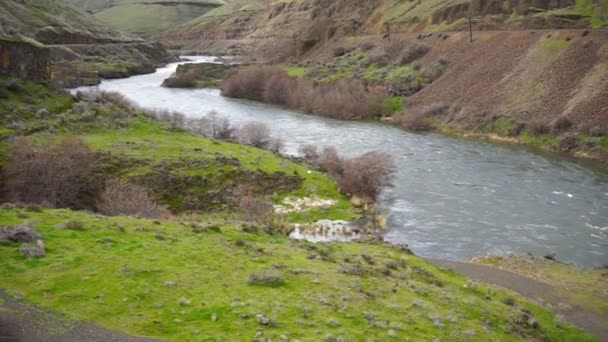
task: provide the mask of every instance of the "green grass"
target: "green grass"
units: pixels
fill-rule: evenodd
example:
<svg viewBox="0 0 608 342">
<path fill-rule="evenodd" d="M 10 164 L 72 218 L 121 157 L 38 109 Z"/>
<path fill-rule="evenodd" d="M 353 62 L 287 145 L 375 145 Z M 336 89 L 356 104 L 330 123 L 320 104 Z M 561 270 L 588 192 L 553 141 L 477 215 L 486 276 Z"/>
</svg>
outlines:
<svg viewBox="0 0 608 342">
<path fill-rule="evenodd" d="M 558 146 L 558 141 L 556 137 L 548 135 L 541 135 L 537 136 L 529 133 L 525 130 L 520 136 L 521 141 L 525 144 L 530 146 L 544 148 L 553 148 Z"/>
<path fill-rule="evenodd" d="M 297 78 L 306 76 L 307 68 L 302 66 L 297 66 L 289 65 L 291 66 L 287 66 L 286 69 L 287 72 L 290 77 L 297 77 Z"/>
<path fill-rule="evenodd" d="M 68 316 L 132 334 L 156 337 L 174 341 L 205 340 L 251 340 L 259 327 L 273 341 L 283 335 L 303 341 L 319 341 L 330 335 L 348 340 L 424 340 L 460 338 L 466 340 L 518 341 L 545 334 L 549 340 L 572 341 L 593 341 L 591 337 L 568 325 L 558 328 L 558 322 L 545 310 L 525 302 L 520 298 L 482 284 L 475 286 L 461 276 L 435 268 L 419 258 L 405 253 L 386 243 L 339 243 L 320 245 L 290 240 L 285 237 L 243 233 L 239 224 L 210 218 L 210 223 L 220 226 L 222 231 L 196 234 L 187 226 L 176 222 L 159 222 L 130 218 L 110 218 L 65 210 L 45 210 L 41 212 L 0 209 L 0 225 L 17 224 L 27 219 L 35 222 L 36 229 L 44 235 L 47 256 L 37 259 L 27 259 L 19 254 L 17 244 L 0 245 L 0 280 L 2 287 L 32 303 L 64 314 Z M 514 318 L 521 313 L 519 305 L 534 311 L 541 330 L 521 328 L 524 335 L 512 333 Z M 284 282 L 270 286 L 246 284 L 249 273 L 270 271 L 280 275 Z M 75 231 L 53 228 L 69 220 L 84 222 L 85 230 Z M 261 313 L 273 320 L 271 326 L 261 326 L 254 316 Z M 516 298 L 517 306 L 504 305 L 505 298 Z M 137 227 L 145 227 L 150 231 L 136 232 Z M 174 286 L 165 286 L 165 282 L 174 282 Z"/>
</svg>

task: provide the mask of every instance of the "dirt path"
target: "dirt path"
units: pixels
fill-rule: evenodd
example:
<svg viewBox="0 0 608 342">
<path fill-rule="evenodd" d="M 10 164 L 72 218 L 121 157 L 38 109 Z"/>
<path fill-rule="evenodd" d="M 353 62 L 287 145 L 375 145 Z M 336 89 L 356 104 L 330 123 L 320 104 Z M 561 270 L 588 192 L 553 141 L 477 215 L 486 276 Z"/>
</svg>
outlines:
<svg viewBox="0 0 608 342">
<path fill-rule="evenodd" d="M 149 339 L 131 336 L 89 324 L 67 319 L 61 315 L 41 310 L 29 305 L 21 303 L 11 298 L 4 292 L 0 290 L 0 342 L 100 342 L 158 342 L 158 340 Z"/>
<path fill-rule="evenodd" d="M 429 262 L 439 267 L 449 269 L 461 274 L 469 278 L 496 285 L 516 292 L 523 296 L 548 308 L 553 312 L 563 315 L 569 321 L 590 333 L 596 336 L 602 341 L 608 342 L 608 329 L 607 318 L 601 317 L 596 313 L 581 309 L 567 298 L 561 295 L 550 285 L 509 272 L 497 269 L 487 266 L 442 260 L 428 259 Z"/>
</svg>

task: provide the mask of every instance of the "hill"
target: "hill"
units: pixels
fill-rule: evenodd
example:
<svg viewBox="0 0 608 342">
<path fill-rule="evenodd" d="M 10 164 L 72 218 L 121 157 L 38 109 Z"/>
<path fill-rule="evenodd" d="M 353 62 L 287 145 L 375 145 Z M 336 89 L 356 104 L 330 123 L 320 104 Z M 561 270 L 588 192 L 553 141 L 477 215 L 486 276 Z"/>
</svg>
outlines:
<svg viewBox="0 0 608 342">
<path fill-rule="evenodd" d="M 549 29 L 578 28 L 599 28 L 608 26 L 608 2 L 604 0 L 566 1 L 555 1 L 509 0 L 505 1 L 457 0 L 399 1 L 395 0 L 377 1 L 362 0 L 328 1 L 295 0 L 285 1 L 251 1 L 235 0 L 161 36 L 168 41 L 194 41 L 255 38 L 260 39 L 294 39 L 325 41 L 335 36 L 353 36 L 357 34 L 376 34 L 388 32 L 408 32 L 455 31 L 468 29 L 468 17 L 472 16 L 476 30 Z"/>
<path fill-rule="evenodd" d="M 109 27 L 88 14 L 56 0 L 8 0 L 0 3 L 0 41 L 9 46 L 10 42 L 19 41 L 34 45 L 48 52 L 53 79 L 61 86 L 75 86 L 79 84 L 97 84 L 100 78 L 125 77 L 129 75 L 154 71 L 155 67 L 174 60 L 161 44 L 147 42 L 137 36 L 126 34 Z M 8 63 L 20 63 L 27 51 L 16 49 L 7 59 Z"/>
<path fill-rule="evenodd" d="M 165 31 L 199 17 L 207 12 L 224 4 L 221 0 L 152 0 L 148 1 L 126 0 L 64 0 L 69 3 L 92 14 L 98 19 L 112 27 L 128 32 L 136 33 L 142 35 L 148 35 Z"/>
</svg>

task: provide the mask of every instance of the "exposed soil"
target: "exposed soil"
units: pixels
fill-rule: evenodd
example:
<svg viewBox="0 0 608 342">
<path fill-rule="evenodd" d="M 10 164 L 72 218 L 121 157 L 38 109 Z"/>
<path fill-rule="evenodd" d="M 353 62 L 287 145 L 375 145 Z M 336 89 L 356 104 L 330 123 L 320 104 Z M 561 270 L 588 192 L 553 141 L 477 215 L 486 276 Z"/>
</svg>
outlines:
<svg viewBox="0 0 608 342">
<path fill-rule="evenodd" d="M 17 301 L 9 297 L 4 291 L 0 291 L 0 342 L 98 342 L 151 342 L 160 340 L 132 336 L 112 331 L 95 325 L 67 319 L 59 314 L 48 312 Z"/>
<path fill-rule="evenodd" d="M 473 279 L 496 285 L 513 291 L 539 304 L 548 308 L 556 314 L 561 314 L 569 321 L 599 338 L 603 341 L 608 341 L 608 317 L 601 317 L 597 314 L 579 307 L 569 299 L 559 294 L 554 287 L 548 284 L 541 282 L 506 271 L 493 268 L 489 266 L 480 265 L 442 260 L 430 259 L 428 261 L 437 266 L 443 268 L 450 269 L 467 277 Z"/>
</svg>

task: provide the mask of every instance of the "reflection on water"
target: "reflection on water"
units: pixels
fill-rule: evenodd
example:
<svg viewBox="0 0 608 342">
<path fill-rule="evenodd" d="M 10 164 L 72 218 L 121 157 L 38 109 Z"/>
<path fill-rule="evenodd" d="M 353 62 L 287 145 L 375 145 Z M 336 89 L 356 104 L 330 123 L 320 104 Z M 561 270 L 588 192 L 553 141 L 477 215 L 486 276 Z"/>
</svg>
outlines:
<svg viewBox="0 0 608 342">
<path fill-rule="evenodd" d="M 193 90 L 160 88 L 161 82 L 175 70 L 174 64 L 153 74 L 103 82 L 98 89 L 119 91 L 142 106 L 178 110 L 192 117 L 199 117 L 214 109 L 238 124 L 252 119 L 268 123 L 276 134 L 285 138 L 287 151 L 294 154 L 300 144 L 331 145 L 348 156 L 372 150 L 382 150 L 392 154 L 398 167 L 394 188 L 385 191 L 380 200 L 380 207 L 389 218 L 390 229 L 385 238 L 390 241 L 408 243 L 415 253 L 423 256 L 448 259 L 463 259 L 488 253 L 531 252 L 539 254 L 555 253 L 558 258 L 587 266 L 608 265 L 608 168 L 558 155 L 538 153 L 519 147 L 492 144 L 478 140 L 454 138 L 432 133 L 416 134 L 378 123 L 336 121 L 263 104 L 221 97 L 218 90 L 209 89 Z"/>
</svg>

